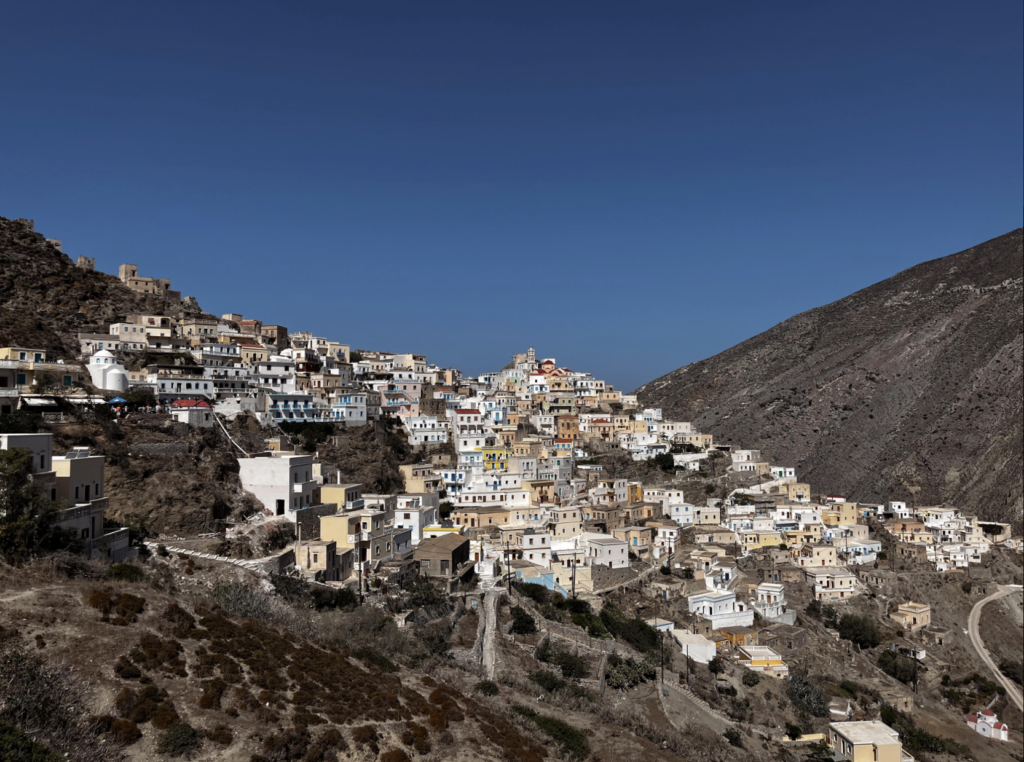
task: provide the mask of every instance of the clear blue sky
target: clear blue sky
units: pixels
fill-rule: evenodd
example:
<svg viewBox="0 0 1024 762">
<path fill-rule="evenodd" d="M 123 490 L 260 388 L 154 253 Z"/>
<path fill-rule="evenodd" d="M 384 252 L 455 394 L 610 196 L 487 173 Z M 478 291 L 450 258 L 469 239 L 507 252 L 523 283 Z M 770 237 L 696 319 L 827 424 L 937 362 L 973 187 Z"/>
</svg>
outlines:
<svg viewBox="0 0 1024 762">
<path fill-rule="evenodd" d="M 926 259 L 952 253 L 1018 227 L 1022 218 L 1022 4 L 1017 0 L 965 3 L 389 2 L 358 3 L 12 3 L 3 9 L 0 215 L 35 218 L 37 229 L 110 272 L 130 260 L 146 275 L 166 278 L 212 313 L 232 311 L 368 348 L 418 352 L 473 374 L 496 368 L 527 346 L 628 390 L 676 367 L 716 353 L 796 313 L 829 302 Z"/>
</svg>

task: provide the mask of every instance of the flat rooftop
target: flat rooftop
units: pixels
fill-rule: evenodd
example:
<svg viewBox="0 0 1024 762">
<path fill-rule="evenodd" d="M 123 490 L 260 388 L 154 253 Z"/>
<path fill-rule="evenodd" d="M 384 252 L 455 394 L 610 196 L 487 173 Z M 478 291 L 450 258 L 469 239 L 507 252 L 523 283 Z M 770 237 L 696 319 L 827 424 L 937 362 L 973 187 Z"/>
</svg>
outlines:
<svg viewBox="0 0 1024 762">
<path fill-rule="evenodd" d="M 891 728 L 881 721 L 852 721 L 844 722 L 830 723 L 830 728 L 835 730 L 855 745 L 872 743 L 879 746 L 900 744 L 897 733 Z"/>
</svg>

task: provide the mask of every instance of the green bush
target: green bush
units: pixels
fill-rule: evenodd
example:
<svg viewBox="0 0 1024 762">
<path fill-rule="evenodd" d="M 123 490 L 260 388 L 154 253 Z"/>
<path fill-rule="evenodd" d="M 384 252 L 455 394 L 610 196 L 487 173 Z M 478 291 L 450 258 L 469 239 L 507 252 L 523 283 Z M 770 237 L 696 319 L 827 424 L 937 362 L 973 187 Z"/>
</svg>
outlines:
<svg viewBox="0 0 1024 762">
<path fill-rule="evenodd" d="M 536 623 L 534 619 L 526 610 L 519 606 L 514 606 L 510 612 L 513 620 L 512 625 L 512 633 L 520 635 L 528 635 L 537 632 Z"/>
<path fill-rule="evenodd" d="M 853 614 L 844 614 L 838 622 L 838 630 L 841 638 L 851 641 L 863 649 L 877 647 L 881 641 L 880 635 L 874 622 L 867 617 Z"/>
<path fill-rule="evenodd" d="M 798 710 L 803 710 L 816 717 L 829 717 L 829 707 L 828 702 L 821 690 L 806 678 L 800 675 L 792 675 L 786 694 Z"/>
<path fill-rule="evenodd" d="M 786 736 L 795 741 L 803 735 L 803 729 L 798 725 L 787 722 L 786 725 Z"/>
<path fill-rule="evenodd" d="M 167 730 L 162 736 L 157 747 L 157 753 L 174 757 L 178 757 L 189 754 L 198 749 L 201 744 L 201 738 L 192 726 L 183 722 L 179 722 Z"/>
<path fill-rule="evenodd" d="M 600 620 L 609 633 L 614 637 L 627 643 L 642 653 L 650 653 L 659 649 L 660 643 L 660 637 L 658 631 L 639 618 L 629 618 L 618 609 L 614 604 L 606 603 L 600 613 Z"/>
<path fill-rule="evenodd" d="M 743 675 L 742 681 L 745 686 L 750 687 L 756 686 L 762 678 L 758 672 L 751 670 L 746 670 Z"/>
<path fill-rule="evenodd" d="M 1019 661 L 1002 661 L 999 666 L 1001 672 L 1016 683 L 1021 684 L 1024 679 L 1024 665 Z"/>
<path fill-rule="evenodd" d="M 657 674 L 657 667 L 654 661 L 649 657 L 641 662 L 631 658 L 624 658 L 614 654 L 608 657 L 605 673 L 605 680 L 607 685 L 612 688 L 626 690 L 656 678 Z"/>
<path fill-rule="evenodd" d="M 21 731 L 15 726 L 0 718 L 0 760 L 14 762 L 62 762 L 63 758 L 45 746 L 36 742 L 30 737 Z"/>
<path fill-rule="evenodd" d="M 141 581 L 144 577 L 144 571 L 139 567 L 129 563 L 115 563 L 109 568 L 107 574 L 108 579 L 131 582 L 136 582 Z"/>
<path fill-rule="evenodd" d="M 563 721 L 550 716 L 542 715 L 529 708 L 515 705 L 512 709 L 518 714 L 529 719 L 560 748 L 562 755 L 582 762 L 590 757 L 590 747 L 586 736 L 581 732 Z"/>
<path fill-rule="evenodd" d="M 564 689 L 568 685 L 566 681 L 560 678 L 553 673 L 546 670 L 540 670 L 529 674 L 529 679 L 543 689 L 549 692 L 555 692 Z"/>
<path fill-rule="evenodd" d="M 968 748 L 952 739 L 933 735 L 916 727 L 912 718 L 900 712 L 890 705 L 883 702 L 880 713 L 881 720 L 895 730 L 898 734 L 905 750 L 913 754 L 917 754 L 921 752 L 948 753 L 960 756 L 967 756 L 969 752 Z"/>
<path fill-rule="evenodd" d="M 877 662 L 880 669 L 891 676 L 903 683 L 908 684 L 913 681 L 915 672 L 915 663 L 912 659 L 899 655 L 895 652 L 890 650 L 885 650 L 880 654 Z"/>
<path fill-rule="evenodd" d="M 499 694 L 499 688 L 497 684 L 490 680 L 482 680 L 476 684 L 475 691 L 486 696 L 495 696 Z"/>
<path fill-rule="evenodd" d="M 542 604 L 547 601 L 551 593 L 545 586 L 534 583 L 524 583 L 518 586 L 519 591 L 539 604 Z"/>
<path fill-rule="evenodd" d="M 725 671 L 726 667 L 725 663 L 719 657 L 715 656 L 707 664 L 708 669 L 715 675 L 719 674 Z"/>
<path fill-rule="evenodd" d="M 741 732 L 736 727 L 731 727 L 722 734 L 731 745 L 738 748 L 744 748 Z"/>
</svg>

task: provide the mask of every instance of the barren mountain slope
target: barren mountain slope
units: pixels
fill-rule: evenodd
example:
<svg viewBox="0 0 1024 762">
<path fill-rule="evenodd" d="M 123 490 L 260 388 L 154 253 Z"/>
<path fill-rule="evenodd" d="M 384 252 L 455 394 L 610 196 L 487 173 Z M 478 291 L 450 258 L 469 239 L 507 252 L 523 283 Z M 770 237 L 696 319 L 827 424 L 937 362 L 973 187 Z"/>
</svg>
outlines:
<svg viewBox="0 0 1024 762">
<path fill-rule="evenodd" d="M 946 502 L 971 510 L 988 519 L 1020 521 L 1022 505 L 1022 353 L 1022 233 L 1019 229 L 968 250 L 916 266 L 832 304 L 802 313 L 716 356 L 673 371 L 637 390 L 643 405 L 660 407 L 675 419 L 689 420 L 726 443 L 762 448 L 772 462 L 797 467 L 799 476 L 820 492 L 839 492 L 861 501 L 908 498 L 919 504 Z"/>
<path fill-rule="evenodd" d="M 77 268 L 70 258 L 51 244 L 26 220 L 9 220 L 0 216 L 0 346 L 19 346 L 47 350 L 53 358 L 75 359 L 80 350 L 77 340 L 77 332 L 106 332 L 110 323 L 130 313 L 177 314 L 187 311 L 182 305 L 171 305 L 161 298 L 137 293 L 129 289 L 115 276 Z"/>
</svg>

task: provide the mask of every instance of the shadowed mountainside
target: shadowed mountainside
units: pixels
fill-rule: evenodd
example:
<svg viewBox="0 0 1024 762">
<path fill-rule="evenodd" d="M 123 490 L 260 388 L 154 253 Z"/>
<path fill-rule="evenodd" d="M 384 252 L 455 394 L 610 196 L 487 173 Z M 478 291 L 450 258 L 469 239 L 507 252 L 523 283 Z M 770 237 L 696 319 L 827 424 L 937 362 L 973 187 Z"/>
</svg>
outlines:
<svg viewBox="0 0 1024 762">
<path fill-rule="evenodd" d="M 1018 229 L 968 250 L 916 266 L 832 304 L 804 312 L 716 356 L 682 367 L 636 390 L 644 407 L 659 407 L 674 419 L 689 420 L 721 442 L 760 448 L 772 462 L 797 467 L 800 479 L 810 482 L 816 492 L 837 492 L 862 502 L 904 498 L 921 505 L 947 502 L 993 520 L 1015 521 L 1019 533 L 1022 507 L 1022 353 L 1022 231 Z"/>
<path fill-rule="evenodd" d="M 108 325 L 131 313 L 179 315 L 189 311 L 184 305 L 170 305 L 162 298 L 132 291 L 115 276 L 79 268 L 40 233 L 35 231 L 32 221 L 0 217 L 0 346 L 18 346 L 46 350 L 52 358 L 75 359 L 81 351 L 76 337 L 79 332 L 107 332 Z"/>
</svg>

